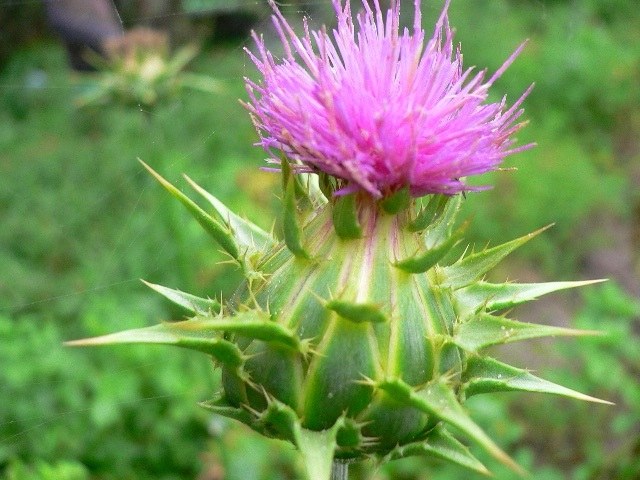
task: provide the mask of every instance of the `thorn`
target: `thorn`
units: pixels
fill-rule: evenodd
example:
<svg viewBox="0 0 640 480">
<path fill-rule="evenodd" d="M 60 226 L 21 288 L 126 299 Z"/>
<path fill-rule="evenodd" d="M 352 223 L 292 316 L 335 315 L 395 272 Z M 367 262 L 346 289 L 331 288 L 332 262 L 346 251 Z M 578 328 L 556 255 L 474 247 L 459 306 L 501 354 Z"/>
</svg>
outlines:
<svg viewBox="0 0 640 480">
<path fill-rule="evenodd" d="M 361 374 L 362 379 L 360 380 L 355 380 L 354 383 L 361 385 L 369 386 L 376 390 L 379 388 L 378 382 L 377 382 L 371 378 L 363 374 Z"/>
<path fill-rule="evenodd" d="M 251 378 L 250 374 L 245 371 L 242 367 L 240 367 L 238 376 L 239 376 L 241 380 L 254 390 L 259 391 L 261 390 L 259 388 L 260 386 L 254 382 Z"/>
<path fill-rule="evenodd" d="M 245 362 L 246 362 L 260 355 L 262 353 L 245 354 L 244 352 L 242 355 L 242 361 Z"/>
<path fill-rule="evenodd" d="M 318 351 L 314 349 L 312 343 L 312 339 L 308 338 L 310 339 L 304 339 L 299 341 L 300 345 L 300 352 L 304 359 L 305 360 L 306 360 L 312 355 L 318 355 Z"/>
<path fill-rule="evenodd" d="M 326 304 L 330 301 L 333 300 L 333 295 L 329 288 L 327 288 L 329 297 L 330 300 L 328 301 L 318 294 L 309 288 L 307 288 L 307 292 L 311 294 L 318 302 L 321 305 L 326 308 Z"/>
<path fill-rule="evenodd" d="M 268 407 L 274 405 L 274 401 L 275 401 L 274 397 L 270 395 L 264 387 L 263 385 L 260 385 L 260 390 L 264 397 L 267 403 Z"/>
<path fill-rule="evenodd" d="M 262 412 L 259 412 L 251 407 L 250 405 L 244 403 L 239 406 L 247 411 L 252 415 L 254 416 L 257 421 L 260 421 L 261 415 L 262 417 Z"/>
</svg>

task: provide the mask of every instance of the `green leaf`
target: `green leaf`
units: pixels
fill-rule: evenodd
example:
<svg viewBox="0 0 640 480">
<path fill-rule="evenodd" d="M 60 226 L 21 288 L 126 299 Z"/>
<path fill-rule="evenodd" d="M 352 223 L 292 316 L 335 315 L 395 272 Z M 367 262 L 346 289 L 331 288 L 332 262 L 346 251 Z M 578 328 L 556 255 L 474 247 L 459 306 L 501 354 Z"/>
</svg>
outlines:
<svg viewBox="0 0 640 480">
<path fill-rule="evenodd" d="M 304 248 L 302 244 L 302 235 L 300 226 L 298 222 L 298 217 L 295 182 L 289 165 L 287 161 L 283 159 L 281 164 L 282 168 L 284 195 L 283 229 L 284 239 L 288 249 L 298 258 L 310 259 L 309 255 Z"/>
<path fill-rule="evenodd" d="M 186 175 L 184 177 L 190 185 L 212 205 L 219 218 L 225 222 L 234 236 L 236 241 L 239 246 L 254 251 L 262 251 L 274 247 L 278 242 L 269 234 L 253 223 L 239 216 L 226 207 L 220 200 L 194 182 L 194 181 Z"/>
<path fill-rule="evenodd" d="M 422 441 L 411 443 L 396 447 L 384 460 L 388 461 L 403 458 L 410 456 L 432 456 L 458 465 L 481 474 L 487 475 L 491 474 L 484 465 L 476 458 L 471 454 L 469 449 L 455 438 L 440 424 L 435 427 L 428 435 L 427 439 Z"/>
<path fill-rule="evenodd" d="M 426 206 L 422 207 L 413 221 L 409 223 L 408 227 L 409 231 L 416 232 L 424 230 L 435 223 L 442 215 L 448 202 L 451 198 L 451 196 L 437 194 L 431 196 L 429 201 Z"/>
<path fill-rule="evenodd" d="M 545 380 L 535 376 L 526 370 L 517 368 L 487 357 L 470 356 L 467 361 L 467 365 L 463 377 L 462 391 L 466 397 L 478 394 L 508 391 L 524 391 L 554 394 L 597 403 L 611 404 L 611 402 L 598 399 Z"/>
<path fill-rule="evenodd" d="M 365 437 L 362 432 L 362 429 L 367 423 L 360 423 L 351 418 L 343 417 L 341 426 L 337 435 L 337 442 L 340 447 L 351 449 L 365 448 L 377 444 L 377 438 L 369 437 Z"/>
<path fill-rule="evenodd" d="M 218 332 L 223 333 L 233 333 L 244 337 L 277 343 L 284 346 L 306 354 L 306 344 L 300 341 L 296 335 L 283 325 L 271 320 L 265 313 L 254 311 L 248 311 L 239 313 L 230 317 L 220 316 L 197 316 L 192 319 L 178 322 L 168 322 L 148 327 L 119 332 L 89 339 L 67 342 L 68 345 L 98 345 L 124 343 L 152 343 L 171 344 L 203 351 L 211 344 L 219 345 L 220 338 L 211 335 Z"/>
<path fill-rule="evenodd" d="M 190 62 L 196 57 L 198 53 L 198 49 L 194 46 L 187 46 L 178 50 L 171 58 L 167 63 L 166 68 L 166 72 L 167 76 L 174 76 L 178 74 Z"/>
<path fill-rule="evenodd" d="M 320 179 L 317 174 L 303 173 L 297 174 L 301 180 L 301 182 L 306 189 L 309 200 L 314 210 L 328 203 L 328 200 L 320 186 Z"/>
<path fill-rule="evenodd" d="M 146 163 L 139 159 L 142 164 L 167 191 L 181 202 L 198 222 L 231 257 L 237 260 L 239 259 L 239 250 L 233 235 L 231 231 L 213 218 L 178 189 L 161 176 Z"/>
<path fill-rule="evenodd" d="M 408 208 L 411 202 L 410 188 L 408 186 L 397 191 L 388 197 L 387 197 L 380 201 L 380 206 L 386 213 L 391 214 L 395 214 L 402 210 Z"/>
<path fill-rule="evenodd" d="M 271 320 L 265 313 L 253 311 L 246 311 L 230 317 L 196 317 L 193 319 L 182 322 L 173 323 L 173 325 L 181 325 L 177 328 L 183 328 L 187 330 L 196 330 L 203 333 L 221 331 L 235 334 L 246 337 L 269 342 L 277 343 L 281 345 L 303 353 L 304 349 L 304 345 L 299 339 L 296 334 L 283 325 Z"/>
<path fill-rule="evenodd" d="M 580 330 L 551 326 L 514 321 L 503 317 L 499 317 L 488 314 L 480 314 L 460 325 L 454 335 L 453 340 L 456 344 L 467 351 L 474 352 L 492 345 L 500 344 L 547 336 L 585 336 L 600 335 L 601 332 L 586 330 Z"/>
<path fill-rule="evenodd" d="M 175 80 L 181 88 L 186 87 L 206 93 L 218 94 L 223 93 L 225 89 L 222 83 L 217 80 L 205 75 L 199 75 L 186 72 L 182 72 Z"/>
<path fill-rule="evenodd" d="M 266 409 L 260 414 L 259 419 L 260 424 L 269 430 L 277 432 L 278 438 L 286 439 L 295 444 L 298 438 L 300 426 L 300 421 L 295 411 L 287 405 L 271 397 L 267 397 L 268 404 Z"/>
<path fill-rule="evenodd" d="M 460 289 L 455 292 L 459 304 L 465 312 L 474 313 L 480 310 L 491 311 L 508 309 L 520 304 L 533 300 L 540 296 L 557 291 L 599 283 L 606 280 L 591 280 L 587 281 L 552 282 L 522 284 L 512 283 L 494 284 L 481 281 Z"/>
<path fill-rule="evenodd" d="M 380 306 L 375 304 L 367 303 L 358 303 L 350 302 L 334 299 L 325 304 L 326 308 L 335 312 L 341 317 L 357 323 L 364 322 L 379 323 L 387 321 L 387 317 L 380 311 Z"/>
<path fill-rule="evenodd" d="M 333 198 L 333 194 L 335 190 L 335 179 L 331 176 L 325 173 L 321 172 L 318 175 L 318 187 L 325 198 L 329 200 Z"/>
<path fill-rule="evenodd" d="M 438 263 L 454 246 L 458 244 L 463 235 L 468 223 L 465 223 L 452 235 L 440 244 L 429 249 L 423 253 L 403 260 L 393 265 L 409 273 L 424 273 Z"/>
<path fill-rule="evenodd" d="M 337 235 L 343 239 L 354 239 L 362 237 L 362 230 L 358 220 L 355 193 L 347 195 L 336 197 L 332 209 L 332 214 L 333 224 Z"/>
<path fill-rule="evenodd" d="M 459 429 L 481 446 L 494 457 L 516 472 L 524 476 L 526 472 L 518 465 L 491 440 L 486 434 L 468 415 L 457 399 L 453 390 L 441 379 L 431 382 L 418 391 L 414 391 L 411 386 L 398 379 L 389 379 L 376 384 L 376 387 L 382 389 L 398 401 L 412 406 L 424 412 L 450 424 Z"/>
<path fill-rule="evenodd" d="M 174 303 L 184 308 L 197 315 L 208 315 L 212 313 L 219 313 L 221 309 L 221 306 L 219 302 L 213 299 L 207 299 L 195 296 L 184 292 L 141 280 L 144 284 L 153 289 Z"/>
<path fill-rule="evenodd" d="M 232 368 L 240 368 L 244 362 L 244 357 L 238 346 L 217 336 L 211 335 L 211 331 L 206 331 L 190 328 L 192 320 L 182 322 L 164 323 L 145 328 L 133 329 L 97 337 L 66 342 L 65 345 L 72 346 L 89 346 L 123 344 L 154 344 L 173 345 L 206 353 L 210 355 L 220 362 Z"/>
<path fill-rule="evenodd" d="M 435 213 L 436 217 L 423 233 L 424 241 L 427 248 L 431 248 L 436 245 L 440 244 L 448 239 L 452 232 L 455 224 L 456 218 L 462 202 L 462 195 L 455 195 L 447 200 L 442 207 L 438 207 Z"/>
<path fill-rule="evenodd" d="M 495 247 L 478 252 L 464 257 L 454 264 L 443 269 L 444 285 L 456 289 L 464 287 L 478 280 L 495 266 L 510 253 L 550 227 L 548 226 L 526 235 Z"/>
<path fill-rule="evenodd" d="M 102 84 L 96 84 L 98 85 L 93 85 L 89 88 L 83 91 L 83 93 L 74 99 L 75 107 L 81 109 L 93 105 L 100 105 L 106 103 L 109 99 L 110 92 L 109 87 Z"/>
</svg>

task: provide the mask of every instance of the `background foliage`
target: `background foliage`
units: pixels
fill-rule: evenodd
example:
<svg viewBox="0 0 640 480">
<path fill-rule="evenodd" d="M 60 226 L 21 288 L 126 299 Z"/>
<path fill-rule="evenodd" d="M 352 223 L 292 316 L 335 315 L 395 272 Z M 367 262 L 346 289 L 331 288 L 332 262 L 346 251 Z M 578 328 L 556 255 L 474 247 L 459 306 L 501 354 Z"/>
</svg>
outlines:
<svg viewBox="0 0 640 480">
<path fill-rule="evenodd" d="M 241 77 L 255 73 L 240 47 L 245 38 L 211 36 L 190 70 L 214 77 L 224 85 L 218 96 L 187 90 L 147 111 L 115 104 L 79 110 L 73 102 L 95 83 L 94 76 L 69 73 L 62 47 L 30 24 L 42 12 L 32 5 L 34 15 L 0 18 L 7 27 L 0 30 L 13 43 L 0 62 L 0 469 L 0 478 L 8 480 L 165 479 L 291 479 L 300 476 L 296 456 L 289 445 L 263 440 L 240 426 L 210 415 L 196 405 L 213 394 L 218 380 L 204 356 L 145 347 L 72 350 L 61 347 L 64 340 L 180 318 L 183 314 L 140 285 L 138 277 L 205 296 L 232 292 L 239 275 L 218 262 L 223 258 L 186 214 L 140 169 L 138 156 L 185 189 L 182 171 L 266 229 L 277 214 L 276 177 L 259 170 L 264 153 L 252 146 L 256 134 L 237 99 L 245 96 Z M 496 184 L 492 191 L 469 195 L 464 216 L 473 217 L 471 240 L 480 245 L 512 238 L 554 221 L 556 226 L 509 261 L 496 275 L 522 280 L 610 277 L 610 282 L 577 295 L 559 294 L 518 312 L 521 317 L 607 331 L 607 336 L 587 340 L 539 343 L 527 350 L 499 352 L 521 365 L 532 365 L 553 381 L 617 402 L 612 408 L 531 395 L 511 395 L 473 398 L 468 408 L 536 479 L 640 479 L 640 312 L 638 272 L 640 194 L 640 14 L 633 0 L 479 0 L 452 2 L 451 15 L 468 64 L 496 69 L 522 39 L 531 38 L 528 48 L 494 88 L 513 99 L 534 80 L 537 86 L 525 104 L 530 126 L 523 131 L 521 142 L 537 141 L 538 148 L 508 160 L 518 172 L 498 172 L 481 181 Z M 378 470 L 366 464 L 353 468 L 353 478 L 453 480 L 461 473 L 450 467 L 409 458 Z M 305 5 L 315 19 L 328 17 L 329 1 L 288 7 L 292 15 Z M 251 4 L 251 19 L 261 31 L 268 28 L 266 11 Z M 438 14 L 441 2 L 425 2 L 425 26 Z M 500 480 L 511 476 L 486 458 Z"/>
</svg>

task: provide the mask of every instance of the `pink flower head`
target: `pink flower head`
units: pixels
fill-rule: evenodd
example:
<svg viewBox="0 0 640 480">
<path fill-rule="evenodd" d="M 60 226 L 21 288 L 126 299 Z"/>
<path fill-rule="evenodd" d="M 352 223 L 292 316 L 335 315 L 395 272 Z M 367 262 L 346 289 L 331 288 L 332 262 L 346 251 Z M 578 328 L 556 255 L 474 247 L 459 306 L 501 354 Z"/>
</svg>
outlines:
<svg viewBox="0 0 640 480">
<path fill-rule="evenodd" d="M 373 9 L 363 0 L 363 11 L 353 20 L 349 3 L 342 7 L 342 0 L 333 0 L 338 24 L 335 30 L 310 31 L 305 18 L 303 37 L 297 35 L 271 0 L 275 14 L 273 20 L 284 47 L 284 59 L 277 60 L 266 48 L 263 39 L 254 35 L 259 54 L 248 53 L 264 78 L 258 83 L 246 80 L 250 100 L 247 104 L 261 137 L 260 145 L 273 154 L 279 151 L 296 164 L 299 171 L 323 172 L 341 179 L 338 194 L 364 190 L 377 199 L 407 186 L 415 197 L 435 193 L 453 194 L 474 189 L 464 184 L 460 178 L 495 170 L 506 156 L 531 146 L 513 147 L 512 136 L 524 123 L 514 123 L 522 113 L 520 106 L 531 87 L 508 109 L 505 99 L 498 103 L 487 103 L 488 89 L 513 61 L 525 44 L 520 46 L 486 82 L 486 70 L 472 74 L 472 68 L 463 70 L 461 50 L 453 48 L 453 34 L 448 21 L 448 0 L 435 26 L 433 36 L 425 43 L 425 33 L 421 26 L 420 0 L 415 0 L 413 31 L 399 29 L 400 1 L 392 1 L 385 18 L 377 0 Z"/>
</svg>

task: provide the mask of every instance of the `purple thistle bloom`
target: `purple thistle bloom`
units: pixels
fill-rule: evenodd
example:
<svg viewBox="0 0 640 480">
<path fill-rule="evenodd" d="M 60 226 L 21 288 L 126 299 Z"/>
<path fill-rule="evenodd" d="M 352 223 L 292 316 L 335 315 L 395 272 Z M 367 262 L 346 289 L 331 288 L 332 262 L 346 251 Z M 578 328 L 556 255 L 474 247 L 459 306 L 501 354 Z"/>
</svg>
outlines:
<svg viewBox="0 0 640 480">
<path fill-rule="evenodd" d="M 261 83 L 246 81 L 250 100 L 247 105 L 261 138 L 259 144 L 276 157 L 278 151 L 298 165 L 298 171 L 323 172 L 341 179 L 338 194 L 363 190 L 378 198 L 408 186 L 415 197 L 431 193 L 453 194 L 479 188 L 466 186 L 460 178 L 495 170 L 507 155 L 532 147 L 532 144 L 514 148 L 512 136 L 525 123 L 515 123 L 523 111 L 520 107 L 531 87 L 509 108 L 505 98 L 500 103 L 486 103 L 489 88 L 522 51 L 522 44 L 486 82 L 486 70 L 472 75 L 473 68 L 463 70 L 461 50 L 453 47 L 453 34 L 448 21 L 448 0 L 435 26 L 433 36 L 425 43 L 425 33 L 421 26 L 420 0 L 416 0 L 413 33 L 406 29 L 399 31 L 400 1 L 392 1 L 385 19 L 377 0 L 373 9 L 363 0 L 364 10 L 353 20 L 349 3 L 342 7 L 342 0 L 332 0 L 339 23 L 330 35 L 326 30 L 310 31 L 305 18 L 303 37 L 298 37 L 274 3 L 269 1 L 275 13 L 273 20 L 284 47 L 285 58 L 278 60 L 266 49 L 263 39 L 254 35 L 259 54 L 248 53 L 263 76 Z"/>
</svg>

